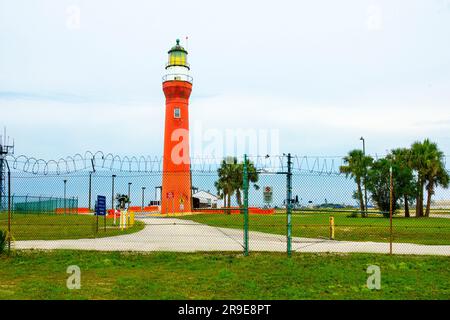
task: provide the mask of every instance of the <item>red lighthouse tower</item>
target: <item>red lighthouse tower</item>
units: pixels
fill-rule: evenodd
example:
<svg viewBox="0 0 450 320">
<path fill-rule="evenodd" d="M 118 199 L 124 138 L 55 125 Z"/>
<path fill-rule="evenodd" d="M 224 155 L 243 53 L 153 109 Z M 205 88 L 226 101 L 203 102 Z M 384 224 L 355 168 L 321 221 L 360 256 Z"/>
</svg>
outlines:
<svg viewBox="0 0 450 320">
<path fill-rule="evenodd" d="M 192 78 L 189 74 L 190 67 L 187 61 L 187 51 L 180 44 L 177 38 L 176 45 L 168 51 L 168 62 L 166 65 L 166 74 L 163 78 L 163 89 L 166 99 L 165 118 L 164 149 L 163 164 L 161 213 L 178 213 L 191 211 L 191 180 L 190 163 L 189 140 L 189 118 L 188 109 L 189 99 L 192 89 Z"/>
</svg>

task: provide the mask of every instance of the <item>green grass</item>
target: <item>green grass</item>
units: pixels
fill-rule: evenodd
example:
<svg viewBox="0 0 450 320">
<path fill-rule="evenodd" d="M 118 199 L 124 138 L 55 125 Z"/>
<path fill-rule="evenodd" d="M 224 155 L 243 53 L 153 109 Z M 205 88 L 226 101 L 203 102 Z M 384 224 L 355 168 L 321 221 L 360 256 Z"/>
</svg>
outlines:
<svg viewBox="0 0 450 320">
<path fill-rule="evenodd" d="M 133 227 L 121 231 L 118 227 L 113 225 L 113 219 L 106 219 L 106 231 L 104 231 L 104 224 L 103 217 L 99 217 L 99 230 L 97 234 L 96 229 L 96 217 L 89 215 L 78 215 L 74 214 L 70 215 L 52 214 L 15 214 L 12 220 L 11 231 L 15 240 L 44 240 L 67 239 L 94 238 L 106 237 L 131 233 L 139 231 L 143 229 L 145 225 L 140 221 L 136 221 Z M 7 215 L 3 213 L 0 216 L 0 229 L 7 230 Z"/>
<path fill-rule="evenodd" d="M 301 212 L 293 214 L 292 223 L 293 236 L 313 238 L 329 238 L 329 216 L 335 216 L 335 240 L 363 241 L 389 242 L 389 219 L 384 218 L 380 215 L 371 216 L 367 218 L 355 217 L 348 217 L 349 212 L 325 212 Z M 399 242 L 435 245 L 450 245 L 450 219 L 442 218 L 415 218 L 393 217 L 393 238 L 395 242 Z M 286 234 L 286 214 L 276 214 L 272 215 L 249 215 L 249 230 L 258 231 L 276 234 Z M 182 219 L 190 220 L 214 226 L 243 229 L 243 215 L 209 214 L 198 214 L 183 217 Z"/>
<path fill-rule="evenodd" d="M 19 251 L 10 257 L 0 255 L 0 299 L 403 299 L 450 299 L 450 257 L 416 256 L 394 256 L 370 254 L 294 254 L 290 260 L 282 253 L 253 253 L 248 257 L 230 253 L 156 253 L 142 254 L 134 253 L 74 251 Z M 369 290 L 366 285 L 368 275 L 366 271 L 369 265 L 378 265 L 381 269 L 381 290 Z M 66 271 L 69 265 L 78 265 L 81 270 L 81 290 L 67 290 L 66 282 L 69 275 Z"/>
</svg>

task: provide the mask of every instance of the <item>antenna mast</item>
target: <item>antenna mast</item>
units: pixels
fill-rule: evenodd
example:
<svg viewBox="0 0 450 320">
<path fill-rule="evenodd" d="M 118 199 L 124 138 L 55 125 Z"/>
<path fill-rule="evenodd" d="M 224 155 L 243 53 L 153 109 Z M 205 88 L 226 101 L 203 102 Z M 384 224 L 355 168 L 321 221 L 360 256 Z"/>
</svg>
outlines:
<svg viewBox="0 0 450 320">
<path fill-rule="evenodd" d="M 6 133 L 6 128 L 4 128 L 4 134 L 0 136 L 0 211 L 6 210 L 7 206 L 7 200 L 8 194 L 7 196 L 6 179 L 6 163 L 5 158 L 10 154 L 14 154 L 14 141 L 10 145 L 10 140 Z"/>
</svg>

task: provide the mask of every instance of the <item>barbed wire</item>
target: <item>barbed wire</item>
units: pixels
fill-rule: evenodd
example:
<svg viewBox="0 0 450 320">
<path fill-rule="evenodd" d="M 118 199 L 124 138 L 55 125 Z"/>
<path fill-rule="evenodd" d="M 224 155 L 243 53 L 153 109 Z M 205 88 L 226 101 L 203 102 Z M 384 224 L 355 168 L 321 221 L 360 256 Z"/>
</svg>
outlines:
<svg viewBox="0 0 450 320">
<path fill-rule="evenodd" d="M 163 170 L 163 156 L 121 156 L 110 153 L 85 151 L 84 155 L 79 153 L 56 160 L 46 160 L 39 158 L 31 157 L 24 155 L 7 155 L 6 158 L 13 170 L 38 175 L 57 175 L 96 170 L 103 170 L 124 172 L 147 173 L 161 173 Z M 293 173 L 308 173 L 334 175 L 340 175 L 340 168 L 344 163 L 343 156 L 304 156 L 292 155 Z M 284 153 L 283 155 L 249 156 L 249 160 L 253 162 L 258 171 L 268 173 L 286 172 L 287 168 L 287 157 Z M 223 160 L 228 158 L 209 156 L 195 156 L 190 158 L 190 163 L 191 171 L 196 172 L 216 172 Z M 446 156 L 443 160 L 448 171 L 450 171 L 448 167 L 450 156 Z M 239 161 L 243 161 L 243 157 L 236 157 Z"/>
</svg>

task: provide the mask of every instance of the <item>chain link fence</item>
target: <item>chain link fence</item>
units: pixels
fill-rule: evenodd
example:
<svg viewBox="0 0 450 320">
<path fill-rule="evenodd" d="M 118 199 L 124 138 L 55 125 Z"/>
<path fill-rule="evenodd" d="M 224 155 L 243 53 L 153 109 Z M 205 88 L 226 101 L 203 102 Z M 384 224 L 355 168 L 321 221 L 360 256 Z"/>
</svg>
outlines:
<svg viewBox="0 0 450 320">
<path fill-rule="evenodd" d="M 388 213 L 381 212 L 368 196 L 367 212 L 361 212 L 358 201 L 353 197 L 357 186 L 353 180 L 334 170 L 316 170 L 298 165 L 301 158 L 292 157 L 290 167 L 286 157 L 276 165 L 264 166 L 260 159 L 249 157 L 256 170 L 257 180 L 244 173 L 228 186 L 219 186 L 218 164 L 190 171 L 190 183 L 189 206 L 180 210 L 183 202 L 162 192 L 163 173 L 159 170 L 147 172 L 100 169 L 95 171 L 86 169 L 65 173 L 47 172 L 43 174 L 13 170 L 11 174 L 11 197 L 2 199 L 0 211 L 0 230 L 10 230 L 13 247 L 20 249 L 32 248 L 43 249 L 61 248 L 94 250 L 179 251 L 240 251 L 247 254 L 254 251 L 305 252 L 364 252 L 450 255 L 450 190 L 437 188 L 434 193 L 429 217 L 415 218 L 414 203 L 410 206 L 410 217 L 406 217 L 401 200 L 391 220 Z M 95 215 L 97 196 L 106 197 L 106 216 Z M 125 195 L 130 200 L 118 210 L 120 195 Z M 164 202 L 169 202 L 165 210 L 161 209 Z M 244 169 L 244 159 L 238 159 Z"/>
</svg>

